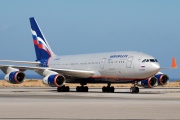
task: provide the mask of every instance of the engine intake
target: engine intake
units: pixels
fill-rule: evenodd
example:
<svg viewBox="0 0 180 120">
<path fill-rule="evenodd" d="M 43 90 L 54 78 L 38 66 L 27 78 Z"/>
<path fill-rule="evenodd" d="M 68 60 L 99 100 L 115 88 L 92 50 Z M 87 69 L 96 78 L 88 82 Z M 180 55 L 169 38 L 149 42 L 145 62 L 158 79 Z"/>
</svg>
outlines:
<svg viewBox="0 0 180 120">
<path fill-rule="evenodd" d="M 53 75 L 49 75 L 43 78 L 43 83 L 52 87 L 59 87 L 63 86 L 66 80 L 64 76 L 59 74 L 55 74 Z"/>
<path fill-rule="evenodd" d="M 14 71 L 16 72 L 12 72 L 6 75 L 4 79 L 8 82 L 14 84 L 19 84 L 23 82 L 25 78 L 25 74 L 23 72 L 19 71 Z"/>
<path fill-rule="evenodd" d="M 159 74 L 154 76 L 158 79 L 158 85 L 166 85 L 169 81 L 169 77 L 167 75 L 163 74 Z"/>
<path fill-rule="evenodd" d="M 151 88 L 157 86 L 158 79 L 155 77 L 151 77 L 151 78 L 144 80 L 138 82 L 138 86 L 141 86 L 145 88 Z"/>
</svg>

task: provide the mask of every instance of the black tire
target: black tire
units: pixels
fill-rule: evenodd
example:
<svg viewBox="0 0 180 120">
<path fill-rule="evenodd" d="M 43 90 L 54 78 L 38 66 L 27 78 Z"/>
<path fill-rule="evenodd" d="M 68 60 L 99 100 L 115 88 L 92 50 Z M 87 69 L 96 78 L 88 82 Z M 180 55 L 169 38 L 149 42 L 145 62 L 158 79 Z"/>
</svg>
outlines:
<svg viewBox="0 0 180 120">
<path fill-rule="evenodd" d="M 135 93 L 135 88 L 133 87 L 130 88 L 131 93 Z"/>
<path fill-rule="evenodd" d="M 104 86 L 102 89 L 102 92 L 106 92 L 106 88 L 108 88 Z"/>
<path fill-rule="evenodd" d="M 69 92 L 70 90 L 69 86 L 66 86 L 65 88 L 65 92 Z"/>
<path fill-rule="evenodd" d="M 76 92 L 80 92 L 80 87 L 78 85 L 76 88 Z"/>
<path fill-rule="evenodd" d="M 139 88 L 137 87 L 135 87 L 135 93 L 139 93 Z"/>
<path fill-rule="evenodd" d="M 57 87 L 57 92 L 61 92 L 60 89 L 60 87 Z"/>
<path fill-rule="evenodd" d="M 84 92 L 88 92 L 88 87 L 86 85 L 84 88 Z"/>
<path fill-rule="evenodd" d="M 114 89 L 115 91 L 114 87 L 110 87 L 110 92 L 114 93 Z"/>
<path fill-rule="evenodd" d="M 58 87 L 57 90 L 59 92 L 64 92 L 64 91 L 63 87 Z"/>
<path fill-rule="evenodd" d="M 84 86 L 80 86 L 79 88 L 79 92 L 84 92 Z"/>
<path fill-rule="evenodd" d="M 110 87 L 106 87 L 106 92 L 111 92 L 111 88 Z"/>
</svg>

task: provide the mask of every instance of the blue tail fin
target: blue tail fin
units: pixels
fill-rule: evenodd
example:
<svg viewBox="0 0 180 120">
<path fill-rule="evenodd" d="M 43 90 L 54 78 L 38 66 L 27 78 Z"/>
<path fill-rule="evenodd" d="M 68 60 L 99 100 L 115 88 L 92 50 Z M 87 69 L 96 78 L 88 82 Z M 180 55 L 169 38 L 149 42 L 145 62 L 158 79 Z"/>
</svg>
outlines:
<svg viewBox="0 0 180 120">
<path fill-rule="evenodd" d="M 44 59 L 47 59 L 51 57 L 55 56 L 55 55 L 51 49 L 42 32 L 36 21 L 34 17 L 31 17 L 30 20 L 31 29 L 33 40 L 34 45 L 35 49 L 36 57 L 37 57 L 37 61 Z"/>
</svg>

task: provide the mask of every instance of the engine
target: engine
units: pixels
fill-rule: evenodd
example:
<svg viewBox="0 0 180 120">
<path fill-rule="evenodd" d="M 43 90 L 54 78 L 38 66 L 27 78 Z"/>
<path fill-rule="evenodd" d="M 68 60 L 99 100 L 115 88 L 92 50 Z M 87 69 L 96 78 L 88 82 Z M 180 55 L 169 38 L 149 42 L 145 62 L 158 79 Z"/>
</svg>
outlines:
<svg viewBox="0 0 180 120">
<path fill-rule="evenodd" d="M 169 77 L 167 75 L 163 74 L 158 74 L 154 76 L 158 79 L 158 85 L 166 85 L 169 81 Z"/>
<path fill-rule="evenodd" d="M 145 88 L 151 88 L 157 86 L 158 80 L 156 77 L 151 77 L 151 78 L 144 80 L 138 82 L 138 86 L 141 86 Z"/>
<path fill-rule="evenodd" d="M 64 76 L 59 74 L 54 74 L 52 75 L 47 75 L 47 76 L 43 78 L 43 83 L 52 87 L 59 87 L 63 86 L 66 80 Z"/>
<path fill-rule="evenodd" d="M 23 82 L 25 78 L 25 74 L 23 72 L 19 71 L 13 71 L 15 72 L 11 72 L 4 76 L 6 77 L 4 79 L 8 82 L 14 84 L 19 84 Z"/>
</svg>

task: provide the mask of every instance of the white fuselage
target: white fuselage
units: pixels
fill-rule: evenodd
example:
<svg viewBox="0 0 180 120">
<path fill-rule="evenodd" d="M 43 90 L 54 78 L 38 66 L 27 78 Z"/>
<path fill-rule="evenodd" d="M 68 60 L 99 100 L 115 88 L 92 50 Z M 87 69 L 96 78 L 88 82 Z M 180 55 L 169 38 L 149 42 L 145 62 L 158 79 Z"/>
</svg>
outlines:
<svg viewBox="0 0 180 120">
<path fill-rule="evenodd" d="M 85 70 L 94 71 L 94 76 L 93 74 L 92 78 L 98 78 L 107 79 L 112 81 L 113 80 L 140 80 L 149 78 L 156 74 L 160 69 L 160 65 L 159 64 L 155 58 L 149 55 L 143 53 L 137 52 L 125 51 L 121 51 L 123 52 L 114 52 L 104 53 L 88 54 L 76 55 L 58 56 L 49 58 L 48 62 L 48 66 L 52 68 L 71 69 L 76 70 Z"/>
</svg>

